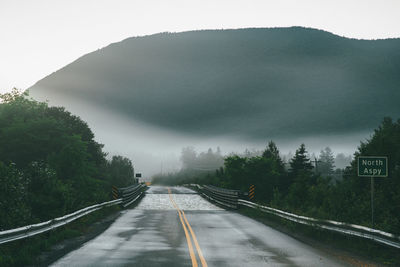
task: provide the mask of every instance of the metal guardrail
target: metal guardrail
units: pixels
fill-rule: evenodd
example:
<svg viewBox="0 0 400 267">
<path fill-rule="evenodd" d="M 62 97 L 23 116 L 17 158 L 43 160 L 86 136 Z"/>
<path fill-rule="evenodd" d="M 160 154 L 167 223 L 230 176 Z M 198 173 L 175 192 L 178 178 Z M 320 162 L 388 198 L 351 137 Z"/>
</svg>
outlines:
<svg viewBox="0 0 400 267">
<path fill-rule="evenodd" d="M 210 200 L 215 202 L 221 205 L 229 208 L 236 209 L 238 208 L 238 203 L 239 195 L 240 191 L 236 190 L 232 190 L 220 188 L 214 186 L 208 185 L 200 186 L 196 186 L 202 194 L 204 196 Z"/>
<path fill-rule="evenodd" d="M 119 195 L 122 199 L 122 203 L 121 203 L 124 208 L 128 206 L 136 201 L 140 198 L 146 187 L 146 185 L 142 184 L 139 184 L 123 188 L 119 188 Z"/>
<path fill-rule="evenodd" d="M 304 216 L 297 215 L 280 210 L 265 206 L 261 205 L 245 200 L 239 199 L 237 204 L 249 207 L 259 209 L 263 211 L 280 217 L 294 222 L 319 228 L 337 232 L 348 235 L 355 236 L 372 240 L 376 242 L 380 243 L 397 248 L 400 248 L 400 237 L 390 233 L 374 229 L 359 225 L 349 224 L 343 222 L 339 222 L 330 220 L 321 220 Z"/>
<path fill-rule="evenodd" d="M 115 205 L 120 204 L 124 207 L 126 207 L 136 201 L 142 194 L 146 186 L 142 185 L 134 185 L 129 187 L 124 188 L 120 188 L 119 191 L 121 198 L 110 201 L 105 202 L 87 207 L 67 215 L 53 219 L 40 223 L 29 225 L 10 230 L 0 231 L 0 244 L 6 243 L 17 240 L 25 238 L 49 231 L 59 227 L 65 225 L 86 215 L 103 208 Z"/>
<path fill-rule="evenodd" d="M 190 186 L 195 188 L 207 198 L 224 206 L 236 209 L 240 205 L 261 210 L 262 211 L 278 216 L 287 220 L 306 225 L 327 230 L 336 232 L 347 235 L 359 237 L 367 239 L 393 247 L 400 248 L 400 236 L 394 234 L 371 228 L 363 226 L 330 220 L 323 220 L 299 215 L 287 212 L 241 199 L 239 199 L 240 192 L 237 190 L 232 190 L 224 189 L 213 186 L 205 185 L 203 186 L 195 184 L 190 184 Z"/>
</svg>

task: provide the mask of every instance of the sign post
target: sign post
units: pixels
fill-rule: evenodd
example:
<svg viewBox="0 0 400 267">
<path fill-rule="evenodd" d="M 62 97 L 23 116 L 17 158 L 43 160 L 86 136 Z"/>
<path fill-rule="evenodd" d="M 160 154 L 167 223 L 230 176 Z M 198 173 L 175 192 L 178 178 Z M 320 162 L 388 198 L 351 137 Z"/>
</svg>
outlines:
<svg viewBox="0 0 400 267">
<path fill-rule="evenodd" d="M 387 157 L 375 156 L 359 156 L 358 159 L 358 177 L 370 177 L 371 181 L 371 229 L 374 225 L 374 207 L 373 203 L 374 187 L 374 177 L 388 177 L 388 161 Z"/>
</svg>

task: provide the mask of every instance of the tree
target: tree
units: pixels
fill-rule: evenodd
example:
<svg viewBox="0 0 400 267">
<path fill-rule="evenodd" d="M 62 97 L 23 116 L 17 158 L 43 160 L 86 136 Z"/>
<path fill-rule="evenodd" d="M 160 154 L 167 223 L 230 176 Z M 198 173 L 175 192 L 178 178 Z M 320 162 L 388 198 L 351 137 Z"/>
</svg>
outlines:
<svg viewBox="0 0 400 267">
<path fill-rule="evenodd" d="M 64 215 L 68 212 L 68 207 L 71 211 L 73 208 L 68 197 L 68 189 L 69 191 L 68 185 L 58 178 L 55 171 L 47 164 L 43 162 L 33 162 L 24 170 L 24 174 L 28 183 L 27 186 L 27 205 L 29 206 L 32 213 L 31 221 L 39 222 Z"/>
<path fill-rule="evenodd" d="M 226 178 L 225 183 L 224 185 L 229 188 L 236 189 L 240 189 L 244 191 L 246 191 L 248 186 L 248 181 L 246 181 L 245 176 L 245 169 L 247 162 L 247 158 L 238 156 L 236 155 L 232 155 L 234 156 L 230 156 L 225 159 L 225 169 Z"/>
<path fill-rule="evenodd" d="M 271 161 L 272 163 L 270 167 L 269 175 L 270 179 L 274 180 L 273 185 L 273 189 L 272 189 L 268 191 L 272 192 L 271 190 L 276 189 L 274 190 L 279 190 L 275 193 L 284 192 L 286 192 L 288 189 L 290 185 L 290 181 L 284 166 L 283 160 L 281 159 L 279 151 L 276 145 L 273 141 L 268 142 L 268 146 L 264 152 L 263 151 L 262 157 L 266 159 Z"/>
<path fill-rule="evenodd" d="M 320 173 L 324 176 L 328 176 L 332 174 L 334 172 L 335 164 L 335 160 L 332 151 L 329 147 L 327 147 L 323 150 L 321 150 L 319 157 L 319 161 L 317 164 L 317 169 L 316 171 Z"/>
<path fill-rule="evenodd" d="M 119 156 L 113 156 L 111 161 L 109 162 L 108 167 L 108 172 L 110 177 L 109 177 L 111 184 L 117 187 L 125 187 L 130 185 L 134 183 L 135 179 L 134 178 L 134 169 L 131 160 L 125 157 Z"/>
<path fill-rule="evenodd" d="M 275 166 L 278 172 L 283 172 L 284 168 L 284 165 L 279 153 L 279 151 L 276 145 L 273 141 L 269 141 L 268 146 L 262 155 L 263 157 L 268 159 L 272 159 L 276 165 L 277 166 Z"/>
<path fill-rule="evenodd" d="M 16 168 L 15 164 L 6 165 L 0 161 L 0 211 L 2 215 L 0 217 L 0 231 L 12 228 L 26 224 L 31 216 L 31 212 L 28 205 L 26 200 L 27 196 L 27 190 L 28 180 L 24 176 L 22 172 Z"/>
<path fill-rule="evenodd" d="M 194 167 L 197 156 L 197 154 L 194 148 L 195 147 L 186 147 L 182 149 L 181 156 L 181 160 L 184 169 L 189 169 Z"/>
<path fill-rule="evenodd" d="M 376 227 L 395 233 L 400 233 L 400 145 L 400 118 L 395 123 L 391 118 L 386 117 L 381 124 L 375 131 L 371 139 L 361 143 L 358 151 L 354 154 L 355 156 L 351 166 L 352 176 L 348 179 L 350 183 L 354 184 L 354 190 L 358 190 L 358 193 L 363 195 L 365 199 L 366 214 L 369 214 L 369 193 L 370 191 L 369 182 L 357 177 L 357 156 L 372 156 L 376 155 L 388 157 L 388 179 L 375 179 L 375 184 L 374 188 L 375 192 L 374 202 L 376 213 Z"/>
<path fill-rule="evenodd" d="M 352 156 L 350 155 L 347 156 L 343 153 L 338 153 L 335 158 L 335 164 L 337 168 L 344 169 L 348 166 L 350 166 L 352 160 Z"/>
<path fill-rule="evenodd" d="M 12 227 L 50 219 L 108 199 L 111 185 L 106 178 L 119 175 L 123 186 L 133 182 L 133 168 L 130 161 L 121 157 L 113 160 L 111 170 L 107 165 L 107 161 L 102 150 L 103 146 L 95 141 L 93 133 L 86 123 L 61 107 L 49 107 L 47 103 L 39 102 L 29 98 L 29 94 L 13 89 L 11 93 L 0 94 L 0 185 L 0 214 L 7 214 L 7 216 L 0 216 L 0 228 L 11 226 Z"/>
<path fill-rule="evenodd" d="M 303 173 L 309 174 L 313 167 L 307 155 L 307 152 L 304 144 L 300 144 L 302 145 L 296 150 L 295 155 L 290 161 L 290 172 L 293 176 L 297 176 L 298 174 Z"/>
</svg>

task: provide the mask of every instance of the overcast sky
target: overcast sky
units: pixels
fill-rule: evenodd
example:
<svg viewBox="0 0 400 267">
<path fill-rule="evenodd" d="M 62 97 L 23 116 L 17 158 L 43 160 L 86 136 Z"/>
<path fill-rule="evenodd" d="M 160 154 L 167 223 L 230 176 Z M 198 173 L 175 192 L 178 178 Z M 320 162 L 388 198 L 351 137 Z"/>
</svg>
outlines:
<svg viewBox="0 0 400 267">
<path fill-rule="evenodd" d="M 277 0 L 273 1 L 263 0 L 150 0 L 137 1 L 133 0 L 24 0 L 0 0 L 0 92 L 10 91 L 12 87 L 24 89 L 32 85 L 37 81 L 85 54 L 129 37 L 168 31 L 173 32 L 200 29 L 219 29 L 253 27 L 305 26 L 326 30 L 347 37 L 368 39 L 400 37 L 400 0 L 394 0 L 302 0 Z"/>
</svg>

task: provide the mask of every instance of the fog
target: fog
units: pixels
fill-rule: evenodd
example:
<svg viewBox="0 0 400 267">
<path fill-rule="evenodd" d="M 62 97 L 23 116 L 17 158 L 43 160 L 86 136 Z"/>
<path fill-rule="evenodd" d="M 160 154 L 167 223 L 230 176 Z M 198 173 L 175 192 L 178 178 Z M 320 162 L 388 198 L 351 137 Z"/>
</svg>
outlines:
<svg viewBox="0 0 400 267">
<path fill-rule="evenodd" d="M 94 133 L 96 141 L 104 144 L 104 151 L 108 153 L 110 157 L 114 155 L 121 155 L 131 159 L 137 172 L 141 172 L 144 178 L 150 178 L 153 174 L 178 171 L 182 164 L 180 160 L 182 148 L 192 146 L 198 152 L 206 151 L 211 147 L 214 151 L 219 147 L 224 156 L 233 153 L 242 154 L 246 149 L 250 151 L 259 151 L 264 149 L 271 138 L 265 137 L 265 140 L 260 140 L 226 135 L 211 137 L 203 137 L 175 132 L 134 120 L 130 117 L 126 117 L 115 111 L 76 100 L 68 100 L 64 99 L 67 109 L 87 122 Z M 308 136 L 293 138 L 283 137 L 273 139 L 283 156 L 294 153 L 301 143 L 305 143 L 310 155 L 314 153 L 317 157 L 320 151 L 327 146 L 331 147 L 335 155 L 341 153 L 352 156 L 361 140 L 366 140 L 371 133 L 361 132 L 356 133 Z M 59 104 L 51 102 L 54 106 Z"/>
<path fill-rule="evenodd" d="M 283 154 L 293 153 L 303 142 L 311 155 L 318 155 L 321 149 L 329 146 L 335 153 L 353 154 L 361 141 L 365 141 L 379 125 L 385 116 L 400 117 L 398 101 L 400 97 L 398 72 L 400 39 L 372 41 L 353 40 L 315 29 L 293 27 L 283 28 L 248 29 L 213 31 L 195 31 L 179 33 L 164 33 L 143 37 L 130 38 L 83 56 L 74 62 L 39 81 L 30 88 L 31 95 L 40 100 L 49 99 L 51 105 L 63 106 L 87 122 L 110 156 L 118 154 L 131 158 L 137 171 L 148 177 L 159 172 L 169 172 L 180 169 L 179 159 L 182 148 L 192 146 L 199 152 L 220 147 L 222 154 L 242 153 L 245 149 L 263 151 L 268 141 L 273 140 Z"/>
</svg>

